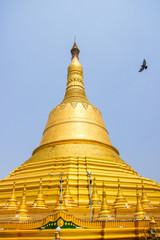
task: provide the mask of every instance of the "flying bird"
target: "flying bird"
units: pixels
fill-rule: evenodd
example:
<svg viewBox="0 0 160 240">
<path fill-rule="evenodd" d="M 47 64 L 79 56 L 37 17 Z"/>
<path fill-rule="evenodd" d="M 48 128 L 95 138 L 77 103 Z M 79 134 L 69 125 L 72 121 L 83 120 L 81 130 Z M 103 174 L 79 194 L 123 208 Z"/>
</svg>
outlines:
<svg viewBox="0 0 160 240">
<path fill-rule="evenodd" d="M 144 58 L 143 63 L 143 65 L 141 65 L 141 69 L 138 71 L 140 72 L 144 71 L 143 70 L 148 68 L 148 66 L 146 66 L 146 60 Z"/>
</svg>

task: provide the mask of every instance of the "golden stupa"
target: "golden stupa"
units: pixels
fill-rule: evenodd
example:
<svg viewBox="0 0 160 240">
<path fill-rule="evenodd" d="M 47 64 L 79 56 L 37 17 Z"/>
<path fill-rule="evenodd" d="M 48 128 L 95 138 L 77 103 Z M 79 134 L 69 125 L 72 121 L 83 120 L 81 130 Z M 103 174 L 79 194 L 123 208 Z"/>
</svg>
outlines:
<svg viewBox="0 0 160 240">
<path fill-rule="evenodd" d="M 17 168 L 4 179 L 0 180 L 0 239 L 17 239 L 21 240 L 28 239 L 40 240 L 59 239 L 139 239 L 150 235 L 150 231 L 156 226 L 155 231 L 158 237 L 158 230 L 160 227 L 160 185 L 154 181 L 147 178 L 143 178 L 122 160 L 119 156 L 118 150 L 112 145 L 100 111 L 88 101 L 85 92 L 83 78 L 83 69 L 79 61 L 79 50 L 75 42 L 71 50 L 72 60 L 68 68 L 67 85 L 66 92 L 63 101 L 50 112 L 47 124 L 43 133 L 42 139 L 39 147 L 34 150 L 31 158 Z"/>
</svg>

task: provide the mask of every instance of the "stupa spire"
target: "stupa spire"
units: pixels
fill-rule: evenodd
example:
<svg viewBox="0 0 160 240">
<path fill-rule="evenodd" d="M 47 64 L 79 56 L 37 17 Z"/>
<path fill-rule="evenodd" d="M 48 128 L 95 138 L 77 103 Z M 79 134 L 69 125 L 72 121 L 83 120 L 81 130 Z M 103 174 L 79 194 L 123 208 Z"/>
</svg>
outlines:
<svg viewBox="0 0 160 240">
<path fill-rule="evenodd" d="M 72 60 L 75 55 L 79 60 L 79 55 L 80 51 L 76 43 L 76 38 L 75 36 L 74 43 L 74 44 L 71 50 L 72 58 Z"/>
<path fill-rule="evenodd" d="M 136 194 L 137 196 L 137 200 L 136 213 L 134 215 L 136 220 L 141 220 L 145 218 L 145 213 L 143 207 L 141 203 L 141 196 L 139 194 L 138 187 L 137 185 L 137 190 Z"/>
<path fill-rule="evenodd" d="M 111 211 L 109 205 L 108 207 L 107 199 L 106 195 L 104 182 L 103 181 L 103 186 L 102 197 L 102 201 L 101 210 L 98 216 L 99 219 L 102 220 L 110 220 L 112 219 L 111 215 Z"/>
<path fill-rule="evenodd" d="M 72 60 L 69 66 L 68 67 L 67 84 L 66 93 L 63 102 L 67 102 L 78 101 L 82 102 L 89 103 L 89 102 L 86 97 L 84 86 L 83 77 L 83 68 L 79 61 L 79 55 L 80 51 L 76 43 L 76 41 L 74 41 L 74 44 L 71 50 L 71 58 Z"/>
<path fill-rule="evenodd" d="M 33 204 L 32 208 L 46 209 L 47 207 L 45 203 L 44 196 L 43 198 L 42 183 L 42 178 L 40 178 L 40 182 L 38 194 Z"/>
<path fill-rule="evenodd" d="M 96 188 L 96 179 L 94 176 L 94 181 L 93 188 L 92 197 L 93 207 L 100 207 L 100 203 L 101 203 L 99 195 Z"/>
<path fill-rule="evenodd" d="M 49 116 L 47 124 L 44 131 L 42 139 L 40 145 L 33 153 L 34 154 L 38 150 L 49 145 L 54 145 L 63 142 L 74 141 L 98 142 L 106 145 L 112 148 L 113 151 L 117 154 L 118 152 L 111 144 L 102 116 L 99 110 L 89 102 L 86 96 L 84 87 L 83 76 L 83 70 L 82 66 L 79 61 L 79 49 L 76 42 L 74 42 L 71 52 L 72 58 L 71 62 L 68 67 L 67 83 L 66 92 L 63 101 L 56 107 L 52 110 Z"/>
<path fill-rule="evenodd" d="M 5 207 L 6 208 L 9 210 L 16 210 L 17 208 L 17 203 L 15 193 L 15 181 L 13 184 L 13 189 L 12 194 Z"/>
<path fill-rule="evenodd" d="M 144 187 L 143 180 L 141 181 L 142 183 L 142 196 L 141 201 L 143 208 L 148 208 L 152 206 L 149 200 L 145 191 L 144 192 Z"/>
<path fill-rule="evenodd" d="M 76 205 L 71 195 L 71 193 L 69 187 L 69 182 L 68 177 L 67 175 L 66 186 L 66 187 L 63 198 L 64 200 L 65 206 L 68 208 L 73 207 L 77 206 Z"/>
<path fill-rule="evenodd" d="M 118 177 L 118 190 L 117 197 L 113 205 L 113 208 L 117 209 L 120 208 L 129 208 L 129 206 L 124 196 L 123 196 L 120 184 L 120 181 Z"/>
<path fill-rule="evenodd" d="M 19 209 L 17 210 L 17 214 L 14 219 L 17 220 L 21 221 L 25 221 L 31 219 L 28 214 L 27 206 L 26 201 L 26 181 L 24 184 L 24 188 L 22 197 L 21 202 L 19 206 Z"/>
</svg>

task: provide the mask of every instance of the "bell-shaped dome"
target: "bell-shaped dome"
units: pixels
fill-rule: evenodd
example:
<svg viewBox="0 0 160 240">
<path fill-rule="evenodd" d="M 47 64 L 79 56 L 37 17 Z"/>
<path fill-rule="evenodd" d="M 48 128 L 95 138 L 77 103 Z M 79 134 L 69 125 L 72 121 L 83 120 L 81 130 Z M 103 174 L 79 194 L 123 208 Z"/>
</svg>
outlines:
<svg viewBox="0 0 160 240">
<path fill-rule="evenodd" d="M 45 129 L 43 135 L 40 145 L 41 146 L 53 144 L 57 142 L 67 142 L 65 141 L 80 142 L 95 142 L 111 146 L 111 144 L 106 127 L 105 126 L 100 111 L 88 101 L 85 92 L 83 78 L 83 70 L 82 66 L 79 62 L 78 56 L 80 52 L 75 42 L 71 50 L 72 56 L 72 60 L 68 68 L 67 85 L 65 96 L 61 104 L 52 110 L 49 116 L 47 124 Z"/>
</svg>

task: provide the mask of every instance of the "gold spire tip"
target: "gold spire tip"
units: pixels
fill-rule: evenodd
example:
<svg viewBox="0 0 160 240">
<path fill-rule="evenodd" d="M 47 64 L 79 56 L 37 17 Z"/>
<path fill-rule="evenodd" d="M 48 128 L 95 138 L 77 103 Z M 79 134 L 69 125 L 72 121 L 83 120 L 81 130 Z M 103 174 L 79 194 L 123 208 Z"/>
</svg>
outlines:
<svg viewBox="0 0 160 240">
<path fill-rule="evenodd" d="M 72 60 L 74 56 L 75 57 L 76 56 L 79 60 L 79 55 L 80 51 L 76 43 L 76 35 L 74 39 L 74 44 L 71 50 L 72 58 Z"/>
</svg>

